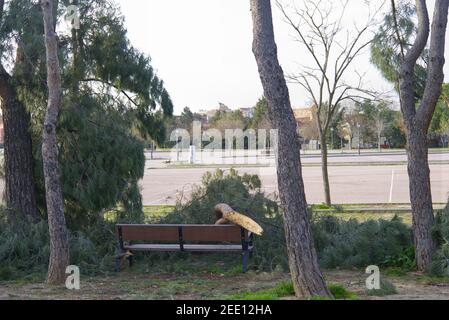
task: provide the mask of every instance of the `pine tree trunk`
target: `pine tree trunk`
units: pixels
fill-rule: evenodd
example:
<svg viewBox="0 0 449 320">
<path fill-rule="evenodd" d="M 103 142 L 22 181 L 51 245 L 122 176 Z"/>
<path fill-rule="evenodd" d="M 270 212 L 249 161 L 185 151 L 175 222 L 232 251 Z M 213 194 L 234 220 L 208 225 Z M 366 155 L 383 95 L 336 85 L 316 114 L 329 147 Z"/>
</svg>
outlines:
<svg viewBox="0 0 449 320">
<path fill-rule="evenodd" d="M 65 219 L 58 158 L 58 151 L 56 131 L 57 123 L 61 101 L 61 85 L 60 70 L 58 56 L 58 48 L 57 37 L 54 29 L 53 6 L 52 0 L 41 0 L 41 4 L 43 12 L 45 32 L 45 43 L 47 59 L 47 82 L 49 93 L 47 110 L 44 124 L 42 149 L 46 194 L 46 199 L 50 237 L 50 258 L 47 278 L 47 282 L 51 284 L 59 284 L 64 283 L 65 277 L 65 270 L 69 263 L 69 256 L 68 235 Z"/>
<path fill-rule="evenodd" d="M 278 130 L 277 163 L 278 188 L 284 215 L 284 223 L 291 275 L 297 297 L 327 296 L 331 295 L 327 288 L 322 274 L 319 268 L 316 252 L 311 232 L 302 176 L 300 157 L 300 145 L 296 122 L 292 110 L 288 90 L 282 69 L 279 64 L 277 56 L 277 49 L 274 39 L 271 6 L 270 0 L 250 0 L 253 22 L 253 31 L 254 35 L 253 50 L 258 66 L 265 96 L 269 105 L 269 114 L 273 127 Z"/>
<path fill-rule="evenodd" d="M 430 24 L 426 1 L 422 0 L 417 0 L 416 5 L 418 20 L 418 31 L 413 45 L 404 56 L 401 63 L 399 75 L 401 109 L 407 130 L 408 156 L 408 168 L 410 195 L 412 210 L 416 262 L 418 270 L 426 271 L 430 265 L 436 244 L 431 235 L 434 220 L 429 167 L 428 160 L 427 132 L 435 110 L 436 105 L 441 94 L 441 86 L 444 80 L 443 68 L 445 63 L 445 43 L 448 14 L 449 0 L 436 0 L 431 31 L 430 45 L 426 85 L 422 99 L 418 107 L 416 105 L 414 90 L 415 68 L 417 61 L 422 54 L 428 42 L 430 31 L 429 24 Z"/>
<path fill-rule="evenodd" d="M 330 187 L 328 171 L 328 155 L 327 140 L 324 134 L 322 134 L 320 139 L 321 147 L 321 156 L 322 164 L 321 162 L 322 173 L 323 185 L 326 205 L 331 206 L 332 202 L 331 203 L 331 198 Z"/>
<path fill-rule="evenodd" d="M 431 232 L 434 222 L 433 205 L 431 192 L 430 173 L 428 162 L 428 152 L 427 137 L 425 133 L 419 130 L 412 130 L 407 134 L 408 140 L 408 168 L 410 195 L 413 219 L 413 227 L 416 261 L 418 270 L 425 271 L 431 262 L 433 253 L 436 247 Z"/>
<path fill-rule="evenodd" d="M 33 221 L 39 220 L 39 216 L 36 201 L 34 176 L 33 175 L 33 158 L 31 136 L 29 131 L 30 121 L 30 116 L 25 107 L 17 98 L 15 90 L 12 84 L 11 76 L 0 66 L 0 90 L 1 102 L 4 130 L 4 153 L 5 175 L 5 188 L 4 199 L 11 219 L 14 220 L 18 214 L 28 217 Z"/>
</svg>

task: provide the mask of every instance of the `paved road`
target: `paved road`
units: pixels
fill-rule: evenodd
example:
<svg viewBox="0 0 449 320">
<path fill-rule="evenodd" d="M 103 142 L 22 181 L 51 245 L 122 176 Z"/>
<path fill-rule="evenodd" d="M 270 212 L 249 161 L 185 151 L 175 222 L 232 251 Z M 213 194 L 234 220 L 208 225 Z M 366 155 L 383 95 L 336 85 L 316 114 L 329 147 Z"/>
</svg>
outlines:
<svg viewBox="0 0 449 320">
<path fill-rule="evenodd" d="M 404 151 L 385 151 L 381 153 L 369 151 L 364 151 L 359 155 L 354 151 L 342 153 L 338 151 L 331 150 L 328 159 L 328 163 L 388 163 L 405 162 L 407 161 L 407 157 Z M 240 155 L 242 152 L 236 152 L 236 155 L 220 157 L 221 163 L 217 158 L 205 157 L 207 159 L 202 162 L 206 164 L 223 163 L 245 164 L 248 163 L 266 163 L 273 162 L 275 158 L 263 156 L 259 153 L 256 158 L 256 152 L 251 152 L 244 157 Z M 316 164 L 321 162 L 319 151 L 308 151 L 302 154 L 302 162 L 305 164 Z M 449 162 L 449 152 L 433 152 L 431 151 L 429 155 L 429 162 Z M 164 152 L 157 152 L 153 154 L 155 159 L 176 161 L 176 153 Z M 188 152 L 185 152 L 181 158 L 185 160 L 188 159 Z M 147 159 L 150 159 L 150 154 L 147 152 Z"/>
<path fill-rule="evenodd" d="M 402 165 L 394 165 L 390 166 L 331 166 L 329 170 L 333 203 L 409 203 L 407 167 Z M 147 170 L 142 183 L 142 192 L 145 205 L 158 204 L 173 204 L 180 195 L 188 196 L 195 185 L 201 183 L 201 176 L 208 171 L 212 172 L 216 169 L 196 168 L 190 168 L 176 169 L 157 169 Z M 431 175 L 433 198 L 435 202 L 447 202 L 449 195 L 449 165 L 431 165 Z M 324 202 L 321 173 L 320 167 L 304 167 L 303 172 L 308 203 L 320 203 Z M 276 191 L 276 176 L 273 168 L 241 168 L 237 170 L 241 173 L 245 172 L 260 175 L 264 191 L 269 194 Z"/>
<path fill-rule="evenodd" d="M 334 203 L 409 203 L 407 167 L 401 163 L 406 160 L 405 154 L 400 152 L 395 153 L 373 154 L 363 154 L 359 156 L 355 154 L 332 154 L 329 159 L 329 163 L 351 163 L 358 162 L 357 166 L 330 166 L 329 170 L 331 185 L 332 199 Z M 145 205 L 164 204 L 174 204 L 181 194 L 188 197 L 196 184 L 200 184 L 203 173 L 216 171 L 212 168 L 163 168 L 167 165 L 161 160 L 147 161 L 144 179 L 141 181 L 143 201 Z M 449 153 L 429 154 L 429 159 L 435 163 L 431 165 L 431 173 L 432 189 L 434 202 L 446 203 L 449 196 Z M 324 201 L 320 167 L 305 165 L 303 171 L 308 203 L 320 203 Z M 276 193 L 276 176 L 274 168 L 251 168 L 247 166 L 243 168 L 237 168 L 240 173 L 250 173 L 260 175 L 263 185 L 263 190 L 268 194 Z M 303 164 L 320 164 L 319 155 L 315 154 L 303 156 Z M 0 182 L 0 192 L 3 192 L 3 182 Z M 157 153 L 156 157 L 161 158 L 162 153 Z M 443 161 L 439 165 L 435 161 Z M 377 165 L 367 165 L 373 162 Z M 399 164 L 392 165 L 395 161 Z"/>
</svg>

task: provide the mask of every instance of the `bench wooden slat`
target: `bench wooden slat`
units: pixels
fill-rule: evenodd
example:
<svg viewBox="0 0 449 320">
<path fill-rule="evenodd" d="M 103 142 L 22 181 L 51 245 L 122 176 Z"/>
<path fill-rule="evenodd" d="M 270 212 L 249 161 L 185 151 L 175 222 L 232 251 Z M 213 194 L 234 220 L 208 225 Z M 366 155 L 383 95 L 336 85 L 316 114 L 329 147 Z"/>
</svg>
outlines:
<svg viewBox="0 0 449 320">
<path fill-rule="evenodd" d="M 137 241 L 141 240 L 154 241 L 156 240 L 161 241 L 179 241 L 178 227 L 174 226 L 164 225 L 119 225 L 118 228 L 121 227 L 122 237 L 124 241 Z"/>
<path fill-rule="evenodd" d="M 216 225 L 206 226 L 187 225 L 183 227 L 183 237 L 184 241 L 210 241 L 233 242 L 241 242 L 241 227 L 233 225 L 225 226 L 220 226 Z"/>
<path fill-rule="evenodd" d="M 242 252 L 242 245 L 221 245 L 199 244 L 184 244 L 184 251 L 193 252 Z M 135 245 L 130 245 L 123 247 L 127 250 L 136 251 L 150 251 L 173 252 L 177 252 L 181 251 L 179 245 L 173 244 L 137 244 Z M 252 251 L 252 247 L 247 250 Z"/>
<path fill-rule="evenodd" d="M 166 241 L 179 242 L 179 228 L 182 227 L 182 236 L 184 241 L 207 241 L 230 242 L 241 242 L 241 229 L 239 226 L 231 225 L 117 225 L 117 234 L 120 227 L 121 229 L 123 241 Z"/>
</svg>

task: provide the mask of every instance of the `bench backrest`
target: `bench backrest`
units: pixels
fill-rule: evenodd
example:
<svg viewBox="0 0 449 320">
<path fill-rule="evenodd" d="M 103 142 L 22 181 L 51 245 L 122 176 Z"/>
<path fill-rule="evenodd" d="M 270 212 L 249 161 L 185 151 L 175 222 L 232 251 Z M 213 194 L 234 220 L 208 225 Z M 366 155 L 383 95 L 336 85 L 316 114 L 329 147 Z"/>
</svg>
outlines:
<svg viewBox="0 0 449 320">
<path fill-rule="evenodd" d="M 116 228 L 117 235 L 120 241 L 155 241 L 178 242 L 181 240 L 184 242 L 205 242 L 209 241 L 224 242 L 237 242 L 248 241 L 248 231 L 236 225 L 140 225 L 118 224 Z"/>
</svg>

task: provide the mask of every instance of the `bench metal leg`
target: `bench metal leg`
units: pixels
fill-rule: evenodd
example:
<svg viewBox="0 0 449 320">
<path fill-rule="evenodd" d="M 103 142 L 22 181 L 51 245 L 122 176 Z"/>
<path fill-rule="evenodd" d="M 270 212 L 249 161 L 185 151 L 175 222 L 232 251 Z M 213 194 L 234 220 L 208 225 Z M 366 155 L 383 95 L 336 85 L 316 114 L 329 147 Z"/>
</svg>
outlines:
<svg viewBox="0 0 449 320">
<path fill-rule="evenodd" d="M 115 262 L 115 272 L 120 272 L 121 260 L 121 258 L 120 257 L 116 257 Z"/>
<path fill-rule="evenodd" d="M 133 257 L 131 254 L 129 257 L 128 255 L 128 261 L 130 269 L 133 265 Z"/>
<path fill-rule="evenodd" d="M 243 266 L 243 273 L 246 273 L 247 271 L 248 265 L 249 251 L 244 251 L 243 254 L 243 260 L 242 258 Z"/>
</svg>

